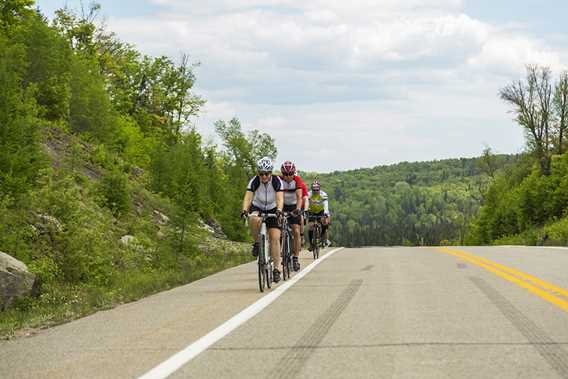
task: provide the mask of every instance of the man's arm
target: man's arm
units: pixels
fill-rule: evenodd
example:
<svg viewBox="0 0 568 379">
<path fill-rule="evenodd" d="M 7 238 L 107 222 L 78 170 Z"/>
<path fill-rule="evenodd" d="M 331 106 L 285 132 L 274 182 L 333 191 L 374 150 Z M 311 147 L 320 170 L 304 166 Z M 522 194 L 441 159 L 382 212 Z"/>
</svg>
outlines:
<svg viewBox="0 0 568 379">
<path fill-rule="evenodd" d="M 281 211 L 283 210 L 284 202 L 284 195 L 283 191 L 279 191 L 277 192 L 276 193 L 276 201 L 277 209 Z"/>
<path fill-rule="evenodd" d="M 328 197 L 326 193 L 322 191 L 322 196 L 324 207 L 324 214 L 329 217 L 330 215 L 329 207 L 328 202 Z"/>
<path fill-rule="evenodd" d="M 249 191 L 246 191 L 243 201 L 242 211 L 249 211 L 252 202 L 253 196 L 253 192 Z"/>
<path fill-rule="evenodd" d="M 301 209 L 302 205 L 302 190 L 301 188 L 297 188 L 295 192 L 296 196 L 296 201 L 297 201 L 296 205 L 296 209 L 299 211 Z"/>
</svg>

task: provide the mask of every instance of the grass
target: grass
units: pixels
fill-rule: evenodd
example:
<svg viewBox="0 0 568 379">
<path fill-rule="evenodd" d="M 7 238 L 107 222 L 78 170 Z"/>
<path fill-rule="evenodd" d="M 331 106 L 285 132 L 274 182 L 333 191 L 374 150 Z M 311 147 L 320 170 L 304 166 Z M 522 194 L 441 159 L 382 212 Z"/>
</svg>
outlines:
<svg viewBox="0 0 568 379">
<path fill-rule="evenodd" d="M 208 242 L 209 251 L 192 257 L 183 265 L 183 269 L 174 270 L 166 269 L 147 271 L 132 271 L 126 272 L 115 278 L 109 287 L 99 287 L 91 285 L 55 285 L 45 288 L 38 299 L 25 298 L 16 302 L 12 308 L 0 313 L 0 339 L 8 339 L 35 334 L 39 330 L 57 325 L 86 316 L 100 310 L 109 309 L 121 304 L 137 300 L 146 296 L 197 280 L 228 268 L 252 261 L 252 257 L 248 252 L 249 244 L 218 240 L 213 246 Z"/>
</svg>

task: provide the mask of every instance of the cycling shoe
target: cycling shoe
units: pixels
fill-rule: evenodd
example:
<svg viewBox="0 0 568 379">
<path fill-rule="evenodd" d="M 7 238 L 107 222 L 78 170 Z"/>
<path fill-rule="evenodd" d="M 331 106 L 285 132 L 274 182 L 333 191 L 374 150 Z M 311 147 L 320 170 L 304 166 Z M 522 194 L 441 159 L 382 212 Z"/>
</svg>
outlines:
<svg viewBox="0 0 568 379">
<path fill-rule="evenodd" d="M 292 264 L 293 262 L 293 270 L 295 271 L 299 271 L 300 269 L 300 265 L 298 257 L 293 257 Z"/>
<path fill-rule="evenodd" d="M 273 281 L 274 283 L 278 283 L 279 282 L 281 278 L 280 275 L 280 271 L 278 269 L 274 269 L 273 272 Z"/>
</svg>

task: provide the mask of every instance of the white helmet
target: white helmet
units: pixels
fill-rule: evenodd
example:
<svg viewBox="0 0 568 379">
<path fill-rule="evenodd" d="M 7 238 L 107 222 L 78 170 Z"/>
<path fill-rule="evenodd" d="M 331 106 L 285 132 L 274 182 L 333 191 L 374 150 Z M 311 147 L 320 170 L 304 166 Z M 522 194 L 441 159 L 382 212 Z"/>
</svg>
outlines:
<svg viewBox="0 0 568 379">
<path fill-rule="evenodd" d="M 273 165 L 272 160 L 268 157 L 262 157 L 257 163 L 257 169 L 258 171 L 267 172 L 272 172 L 273 170 Z"/>
</svg>

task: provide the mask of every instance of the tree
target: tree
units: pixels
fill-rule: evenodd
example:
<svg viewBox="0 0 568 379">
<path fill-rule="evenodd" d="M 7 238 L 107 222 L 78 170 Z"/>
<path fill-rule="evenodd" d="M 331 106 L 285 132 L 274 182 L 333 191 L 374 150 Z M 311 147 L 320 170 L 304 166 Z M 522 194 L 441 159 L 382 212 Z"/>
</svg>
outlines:
<svg viewBox="0 0 568 379">
<path fill-rule="evenodd" d="M 548 67 L 541 67 L 534 65 L 529 65 L 527 68 L 527 75 L 526 82 L 520 81 L 515 82 L 506 86 L 500 90 L 500 98 L 513 106 L 513 112 L 515 115 L 515 121 L 525 129 L 529 146 L 534 153 L 538 161 L 543 174 L 548 175 L 550 171 L 551 138 L 552 96 L 551 71 Z"/>
<path fill-rule="evenodd" d="M 558 81 L 556 84 L 554 93 L 553 104 L 554 113 L 556 118 L 556 132 L 558 137 L 556 145 L 558 154 L 562 154 L 564 151 L 564 141 L 566 129 L 568 128 L 568 72 L 561 73 Z"/>
<path fill-rule="evenodd" d="M 0 195 L 19 196 L 25 194 L 37 177 L 38 171 L 43 166 L 43 155 L 39 146 L 39 135 L 37 115 L 37 108 L 33 95 L 33 88 L 23 89 L 22 80 L 26 65 L 23 45 L 11 45 L 6 38 L 0 33 L 0 168 Z"/>
<path fill-rule="evenodd" d="M 237 118 L 232 118 L 228 124 L 224 121 L 220 120 L 215 123 L 215 128 L 217 133 L 223 141 L 226 153 L 229 160 L 235 165 L 246 168 L 245 171 L 246 176 L 252 176 L 256 170 L 256 162 L 262 157 L 267 156 L 274 160 L 277 155 L 277 149 L 271 136 L 254 129 L 246 136 L 242 130 L 240 122 Z"/>
<path fill-rule="evenodd" d="M 31 15 L 34 11 L 30 8 L 34 5 L 34 0 L 3 0 L 0 4 L 0 30 L 7 34 L 11 35 L 14 30 L 13 27 L 24 19 Z"/>
</svg>

